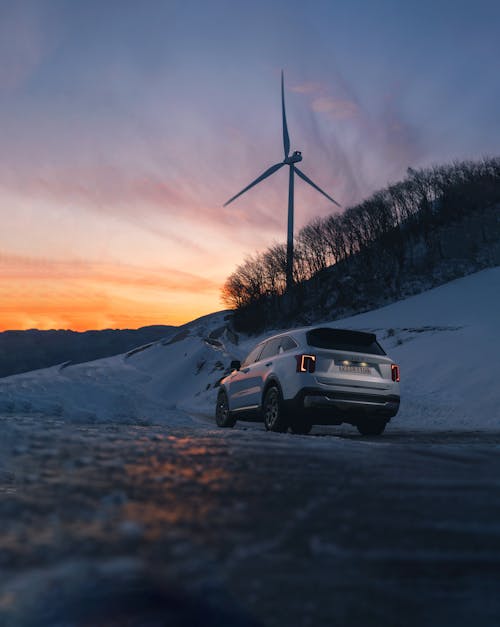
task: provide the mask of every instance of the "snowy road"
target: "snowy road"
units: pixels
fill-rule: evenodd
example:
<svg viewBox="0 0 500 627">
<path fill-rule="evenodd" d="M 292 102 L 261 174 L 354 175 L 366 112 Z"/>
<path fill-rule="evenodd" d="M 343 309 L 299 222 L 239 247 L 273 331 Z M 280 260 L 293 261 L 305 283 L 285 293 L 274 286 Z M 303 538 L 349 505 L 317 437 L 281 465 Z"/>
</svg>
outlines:
<svg viewBox="0 0 500 627">
<path fill-rule="evenodd" d="M 100 624 L 140 624 L 134 611 L 152 624 L 187 625 L 472 625 L 499 625 L 500 612 L 500 432 L 392 432 L 378 439 L 361 438 L 345 430 L 323 429 L 308 437 L 265 433 L 259 425 L 240 425 L 234 430 L 216 430 L 208 420 L 172 411 L 171 426 L 101 425 L 70 425 L 55 417 L 1 416 L 0 501 L 0 625 Z M 123 611 L 132 622 L 124 623 Z"/>
</svg>

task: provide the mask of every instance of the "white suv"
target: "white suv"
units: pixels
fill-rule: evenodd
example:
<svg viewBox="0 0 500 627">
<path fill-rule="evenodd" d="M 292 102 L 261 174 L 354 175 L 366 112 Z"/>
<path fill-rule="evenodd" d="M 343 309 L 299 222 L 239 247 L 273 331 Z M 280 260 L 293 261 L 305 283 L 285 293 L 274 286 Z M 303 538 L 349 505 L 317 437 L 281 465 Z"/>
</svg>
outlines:
<svg viewBox="0 0 500 627">
<path fill-rule="evenodd" d="M 308 433 L 313 424 L 339 424 L 346 422 L 356 426 L 362 435 L 378 435 L 382 433 L 388 421 L 397 414 L 400 402 L 399 385 L 400 376 L 399 368 L 385 353 L 374 334 L 328 327 L 309 327 L 275 335 L 258 344 L 241 364 L 237 360 L 231 363 L 232 373 L 221 380 L 216 407 L 216 423 L 222 427 L 233 427 L 238 418 L 263 420 L 268 431 L 286 431 L 289 427 L 295 433 Z"/>
</svg>

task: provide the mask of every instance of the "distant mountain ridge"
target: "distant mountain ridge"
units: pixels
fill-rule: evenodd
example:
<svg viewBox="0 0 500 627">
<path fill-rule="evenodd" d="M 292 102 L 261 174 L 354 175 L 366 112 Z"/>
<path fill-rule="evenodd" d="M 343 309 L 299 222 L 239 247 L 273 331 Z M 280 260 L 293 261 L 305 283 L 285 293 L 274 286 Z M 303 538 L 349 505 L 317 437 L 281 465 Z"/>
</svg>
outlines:
<svg viewBox="0 0 500 627">
<path fill-rule="evenodd" d="M 69 330 L 52 330 L 42 331 L 34 329 L 23 331 L 5 331 L 0 333 L 0 378 L 51 366 L 65 362 L 80 363 L 124 353 L 144 344 L 170 337 L 178 327 L 163 325 L 155 325 L 134 329 L 109 329 L 94 331 L 77 332 Z"/>
</svg>

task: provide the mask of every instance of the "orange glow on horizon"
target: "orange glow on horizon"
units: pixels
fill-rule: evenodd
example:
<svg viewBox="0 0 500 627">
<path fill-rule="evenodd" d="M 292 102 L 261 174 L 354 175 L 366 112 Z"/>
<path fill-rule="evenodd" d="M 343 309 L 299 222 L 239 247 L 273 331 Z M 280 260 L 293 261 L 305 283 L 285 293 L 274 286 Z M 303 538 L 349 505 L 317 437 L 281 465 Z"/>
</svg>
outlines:
<svg viewBox="0 0 500 627">
<path fill-rule="evenodd" d="M 222 309 L 216 298 L 214 304 L 198 302 L 198 306 L 185 306 L 177 305 L 163 307 L 159 305 L 155 308 L 150 305 L 145 312 L 138 302 L 132 310 L 129 302 L 124 310 L 120 310 L 118 302 L 114 307 L 104 298 L 91 301 L 87 299 L 74 299 L 71 304 L 64 300 L 58 302 L 54 300 L 51 306 L 42 300 L 33 298 L 24 302 L 17 302 L 14 308 L 2 304 L 0 308 L 0 331 L 36 329 L 42 330 L 61 329 L 80 331 L 110 329 L 132 329 L 154 325 L 169 325 L 178 326 L 212 312 Z"/>
<path fill-rule="evenodd" d="M 76 262 L 37 261 L 32 259 L 2 257 L 0 261 L 2 276 L 0 280 L 0 330 L 53 329 L 70 329 L 75 331 L 96 330 L 108 328 L 135 328 L 152 325 L 180 325 L 201 316 L 221 309 L 219 286 L 216 282 L 189 273 L 171 269 L 151 269 L 115 264 L 88 264 Z"/>
</svg>

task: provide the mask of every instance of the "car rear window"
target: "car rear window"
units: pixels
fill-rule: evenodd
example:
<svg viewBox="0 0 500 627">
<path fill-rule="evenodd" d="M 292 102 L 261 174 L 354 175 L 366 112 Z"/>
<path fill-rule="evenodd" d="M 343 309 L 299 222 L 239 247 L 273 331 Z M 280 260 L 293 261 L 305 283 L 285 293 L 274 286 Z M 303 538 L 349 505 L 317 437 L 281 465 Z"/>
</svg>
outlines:
<svg viewBox="0 0 500 627">
<path fill-rule="evenodd" d="M 385 355 L 386 353 L 378 343 L 375 334 L 357 331 L 327 328 L 318 328 L 307 332 L 306 336 L 308 345 L 314 347 L 333 350 L 341 350 L 379 355 Z"/>
</svg>

